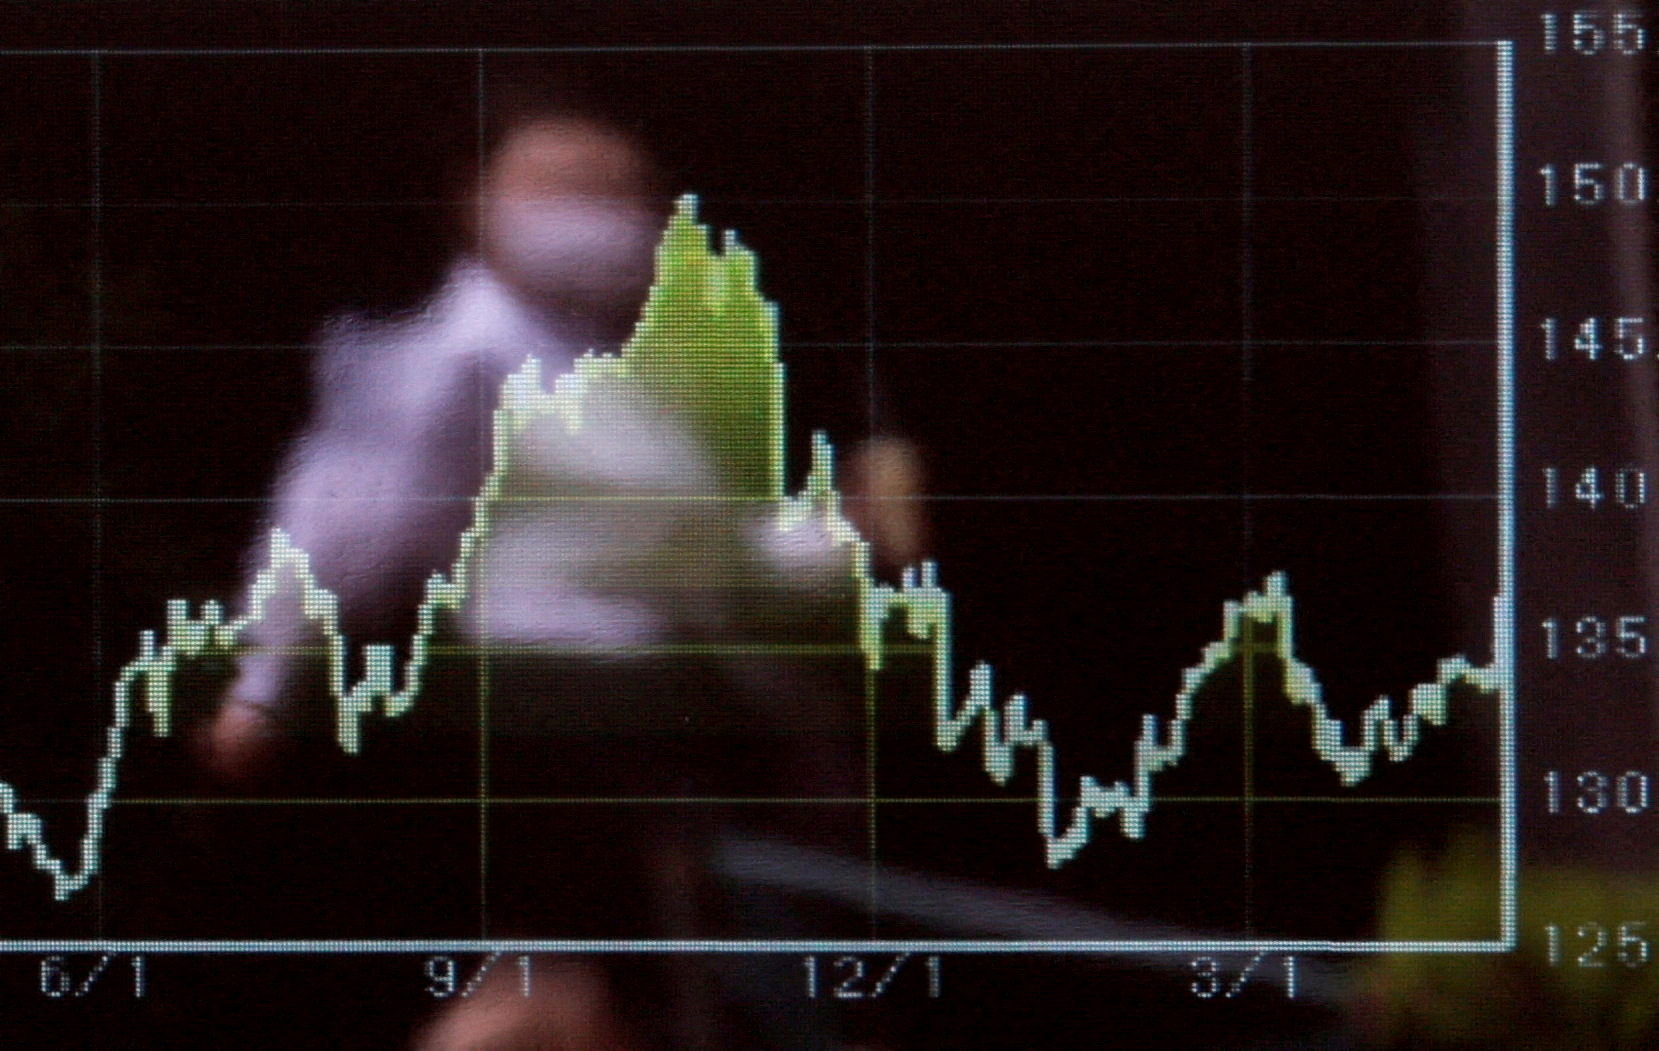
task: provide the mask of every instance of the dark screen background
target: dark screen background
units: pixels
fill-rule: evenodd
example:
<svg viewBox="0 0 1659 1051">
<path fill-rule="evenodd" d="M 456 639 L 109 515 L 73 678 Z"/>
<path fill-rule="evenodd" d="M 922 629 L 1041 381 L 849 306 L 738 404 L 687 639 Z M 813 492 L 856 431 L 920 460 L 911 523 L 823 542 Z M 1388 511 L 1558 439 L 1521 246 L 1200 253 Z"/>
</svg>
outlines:
<svg viewBox="0 0 1659 1051">
<path fill-rule="evenodd" d="M 282 449 L 306 417 L 315 333 L 341 313 L 409 310 L 434 288 L 460 245 L 455 200 L 511 99 L 531 85 L 632 128 L 653 148 L 670 191 L 698 193 L 703 220 L 757 251 L 763 292 L 781 306 L 793 485 L 814 429 L 849 449 L 872 433 L 908 438 L 922 453 L 933 551 L 958 602 L 958 660 L 995 663 L 1000 691 L 1024 691 L 1061 746 L 1062 780 L 1123 778 L 1141 713 L 1166 711 L 1181 672 L 1220 631 L 1221 607 L 1283 569 L 1297 602 L 1299 645 L 1343 717 L 1432 675 L 1432 661 L 1458 652 L 1486 661 L 1494 577 L 1493 149 L 1462 137 L 1491 123 L 1490 53 L 1472 49 L 744 50 L 741 45 L 1437 38 L 1449 28 L 1425 12 L 1307 5 L 1267 18 L 1231 4 L 1186 11 L 972 4 L 911 10 L 709 7 L 692 16 L 636 7 L 80 5 L 4 12 L 8 47 L 179 49 L 98 57 L 81 54 L 0 55 L 7 133 L 0 149 L 0 340 L 14 404 L 0 456 L 7 597 L 28 621 L 5 645 L 21 689 L 0 714 L 2 735 L 31 745 L 1 774 L 41 801 L 84 796 L 109 679 L 170 597 L 234 599 Z M 1376 879 L 1396 850 L 1495 822 L 1491 805 L 1398 807 L 1355 820 L 1345 807 L 1159 808 L 1147 839 L 1130 844 L 1103 821 L 1088 854 L 1055 875 L 1042 868 L 1027 807 L 881 810 L 873 855 L 898 871 L 1046 895 L 1124 918 L 1234 935 L 1374 936 Z M 299 834 L 316 856 L 229 858 L 224 820 L 116 812 L 102 896 L 53 915 L 32 871 L 0 879 L 30 936 L 162 937 L 212 927 L 189 895 L 238 897 L 237 915 L 285 916 L 258 936 L 322 936 L 357 922 L 351 899 L 258 903 L 286 873 L 350 855 L 352 820 L 313 843 L 301 814 L 235 844 Z M 404 989 L 417 964 L 235 964 L 305 989 L 249 1004 L 228 970 L 192 961 L 198 994 L 133 1018 L 161 1031 L 311 1033 L 323 1018 L 376 1043 L 404 1031 L 426 1006 Z M 880 724 L 881 792 L 998 797 L 968 747 L 948 758 L 931 751 L 917 698 Z M 987 1045 L 1042 1025 L 1055 1041 L 1115 1011 L 1088 995 L 1033 1020 L 995 1007 L 822 1022 L 928 1044 L 974 1032 Z M 1494 719 L 1471 714 L 1409 774 L 1386 770 L 1368 793 L 1492 795 Z M 1188 768 L 1166 790 L 1198 796 L 1237 791 L 1242 716 L 1217 696 Z M 1295 754 L 1261 775 L 1286 796 L 1326 793 L 1335 777 L 1307 759 L 1304 725 L 1283 711 L 1257 724 L 1259 755 Z M 966 982 L 1003 983 L 1146 981 L 1088 963 L 965 962 Z M 182 738 L 131 776 L 154 794 L 208 792 Z M 588 46 L 738 44 L 736 50 L 328 54 L 327 48 Z M 1222 1041 L 1264 1017 L 1201 1018 L 1156 1001 L 1135 1019 Z M 447 843 L 470 833 L 411 822 L 409 871 L 448 872 Z M 324 989 L 343 974 L 396 994 L 339 1015 Z M 118 892 L 119 851 L 151 833 L 189 845 L 186 853 L 137 851 Z M 40 812 L 72 843 L 78 807 L 40 803 Z M 280 55 L 193 55 L 197 47 L 319 48 Z M 383 902 L 375 935 L 420 938 Z M 917 934 L 912 919 L 875 910 L 874 930 Z M 1292 1031 L 1331 1024 L 1315 1009 L 1288 1019 Z"/>
</svg>

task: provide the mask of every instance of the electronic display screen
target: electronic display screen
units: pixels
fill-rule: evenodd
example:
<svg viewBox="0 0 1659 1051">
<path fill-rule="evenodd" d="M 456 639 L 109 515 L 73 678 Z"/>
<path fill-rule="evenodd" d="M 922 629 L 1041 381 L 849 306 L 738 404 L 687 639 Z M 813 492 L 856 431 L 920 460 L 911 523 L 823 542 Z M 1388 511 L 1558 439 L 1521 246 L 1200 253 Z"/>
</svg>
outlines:
<svg viewBox="0 0 1659 1051">
<path fill-rule="evenodd" d="M 1658 28 L 1636 5 L 736 5 L 20 4 L 0 14 L 0 377 L 10 398 L 0 456 L 0 829 L 0 1034 L 12 1044 L 875 1048 L 1092 1046 L 1160 1039 L 1197 1047 L 1648 1046 L 1656 1038 L 1654 591 L 1659 454 L 1649 94 Z"/>
</svg>

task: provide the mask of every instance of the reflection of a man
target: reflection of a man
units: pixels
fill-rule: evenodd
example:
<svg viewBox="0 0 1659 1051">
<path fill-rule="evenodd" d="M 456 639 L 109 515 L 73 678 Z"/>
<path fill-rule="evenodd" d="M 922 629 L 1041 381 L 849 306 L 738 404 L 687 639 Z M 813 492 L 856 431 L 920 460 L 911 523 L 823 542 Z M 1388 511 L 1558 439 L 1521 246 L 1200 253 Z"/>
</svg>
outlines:
<svg viewBox="0 0 1659 1051">
<path fill-rule="evenodd" d="M 425 577 L 449 566 L 489 463 L 489 421 L 502 380 L 531 356 L 542 359 L 545 374 L 558 375 L 586 348 L 614 344 L 635 315 L 651 276 L 651 254 L 661 220 L 644 154 L 626 135 L 601 123 L 563 117 L 526 121 L 505 137 L 482 176 L 473 222 L 477 250 L 456 262 L 442 288 L 417 315 L 389 321 L 342 320 L 332 326 L 317 361 L 313 418 L 286 458 L 271 516 L 310 557 L 317 577 L 340 597 L 343 622 L 355 638 L 386 638 L 409 625 Z M 292 653 L 306 629 L 296 610 L 277 609 L 246 641 L 264 651 L 245 658 L 212 732 L 212 760 L 224 774 L 245 775 L 267 750 L 295 667 Z"/>
<path fill-rule="evenodd" d="M 826 675 L 809 660 L 779 658 L 776 642 L 819 641 L 853 627 L 845 555 L 812 525 L 780 538 L 771 506 L 721 499 L 718 469 L 669 412 L 638 404 L 608 407 L 606 428 L 523 434 L 510 489 L 474 559 L 469 606 L 453 628 L 487 651 L 511 650 L 492 670 L 492 770 L 544 773 L 543 795 L 636 797 L 649 805 L 688 796 L 860 797 L 859 672 Z M 627 331 L 647 290 L 663 212 L 643 152 L 619 130 L 583 118 L 525 120 L 508 133 L 482 173 L 471 221 L 474 243 L 421 313 L 392 320 L 345 319 L 331 325 L 318 358 L 314 416 L 287 456 L 271 517 L 309 557 L 318 581 L 339 596 L 342 627 L 354 642 L 407 640 L 427 577 L 450 569 L 492 459 L 491 418 L 505 377 L 536 357 L 547 385 L 588 348 L 614 346 Z M 673 806 L 552 811 L 528 854 L 544 879 L 530 902 L 492 904 L 493 929 L 518 936 L 741 936 L 744 920 L 716 904 L 701 851 L 729 822 L 715 810 Z M 222 776 L 245 780 L 267 765 L 304 694 L 304 655 L 317 638 L 292 594 L 268 602 L 210 732 L 210 760 Z M 435 1047 L 532 1030 L 582 1047 L 619 1039 L 602 972 L 568 960 L 553 966 L 536 1002 L 459 1006 L 428 1033 Z M 851 507 L 887 559 L 914 556 L 913 458 L 890 442 L 854 459 L 847 474 L 868 498 Z M 762 805 L 738 819 L 744 829 L 786 833 L 832 846 L 861 840 L 859 807 L 816 807 L 810 819 Z M 677 963 L 675 1018 L 628 1025 L 686 1046 L 711 1035 L 697 980 Z"/>
</svg>

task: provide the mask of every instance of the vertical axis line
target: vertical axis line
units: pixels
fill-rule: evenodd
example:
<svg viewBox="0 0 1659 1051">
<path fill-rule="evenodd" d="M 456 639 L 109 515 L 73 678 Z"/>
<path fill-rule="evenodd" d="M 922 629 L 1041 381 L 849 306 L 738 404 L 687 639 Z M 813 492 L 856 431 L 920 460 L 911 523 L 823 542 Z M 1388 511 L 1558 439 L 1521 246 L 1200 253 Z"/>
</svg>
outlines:
<svg viewBox="0 0 1659 1051">
<path fill-rule="evenodd" d="M 1250 438 L 1252 429 L 1253 329 L 1252 319 L 1253 277 L 1252 228 L 1253 218 L 1253 53 L 1249 44 L 1240 47 L 1240 117 L 1241 139 L 1240 181 L 1240 460 L 1241 584 L 1249 582 L 1253 541 Z M 1253 829 L 1255 685 L 1255 638 L 1246 639 L 1243 649 L 1242 713 L 1243 923 L 1246 933 L 1253 933 Z"/>
<path fill-rule="evenodd" d="M 875 293 L 876 275 L 875 249 L 876 231 L 875 202 L 875 61 L 873 49 L 866 47 L 863 53 L 864 118 L 864 168 L 865 272 L 864 279 L 866 416 L 867 438 L 874 440 L 876 432 L 876 297 Z"/>
<path fill-rule="evenodd" d="M 104 620 L 104 506 L 105 502 L 103 412 L 104 405 L 102 347 L 104 335 L 103 198 L 103 144 L 102 137 L 103 55 L 95 51 L 90 58 L 90 103 L 91 237 L 90 282 L 91 401 L 93 460 L 93 564 L 92 613 L 93 663 L 96 683 L 105 683 Z M 96 892 L 99 934 L 103 934 L 104 912 L 103 880 L 97 880 Z"/>
<path fill-rule="evenodd" d="M 864 125 L 865 301 L 865 344 L 866 422 L 868 441 L 874 442 L 876 435 L 876 368 L 875 163 L 875 56 L 872 48 L 863 48 Z M 866 664 L 864 676 L 864 698 L 869 920 L 871 937 L 878 936 L 878 786 L 877 781 L 876 686 L 875 675 Z"/>
<path fill-rule="evenodd" d="M 1502 941 L 1513 950 L 1517 939 L 1517 887 L 1518 871 L 1516 757 L 1517 684 L 1514 631 L 1516 595 L 1515 506 L 1515 260 L 1514 193 L 1515 145 L 1514 116 L 1514 42 L 1507 40 L 1496 42 L 1497 194 L 1496 295 L 1498 415 L 1498 593 L 1494 601 L 1493 654 L 1500 680 L 1500 925 Z"/>
<path fill-rule="evenodd" d="M 477 697 L 478 766 L 477 805 L 478 835 L 478 901 L 480 938 L 487 939 L 489 935 L 488 907 L 489 847 L 489 787 L 491 646 L 477 647 Z M 484 231 L 486 179 L 486 107 L 485 50 L 480 48 L 475 51 L 475 178 L 474 251 L 482 259 Z M 475 394 L 478 410 L 475 418 L 488 422 L 493 419 L 492 406 L 486 402 L 486 393 L 475 372 Z M 480 459 L 479 476 L 484 477 L 490 469 L 491 442 L 480 440 L 477 444 Z"/>
</svg>

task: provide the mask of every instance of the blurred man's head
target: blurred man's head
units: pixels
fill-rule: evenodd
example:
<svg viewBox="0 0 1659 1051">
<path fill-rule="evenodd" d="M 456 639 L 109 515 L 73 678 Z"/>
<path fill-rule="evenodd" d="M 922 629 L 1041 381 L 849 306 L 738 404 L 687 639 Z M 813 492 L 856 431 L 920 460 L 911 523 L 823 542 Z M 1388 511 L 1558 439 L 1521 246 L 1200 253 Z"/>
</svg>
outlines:
<svg viewBox="0 0 1659 1051">
<path fill-rule="evenodd" d="M 665 215 L 650 161 L 641 145 L 619 128 L 584 117 L 545 116 L 521 121 L 506 133 L 481 172 L 474 220 L 477 252 L 494 273 L 524 298 L 582 318 L 601 328 L 632 322 L 652 278 L 653 251 Z"/>
</svg>

